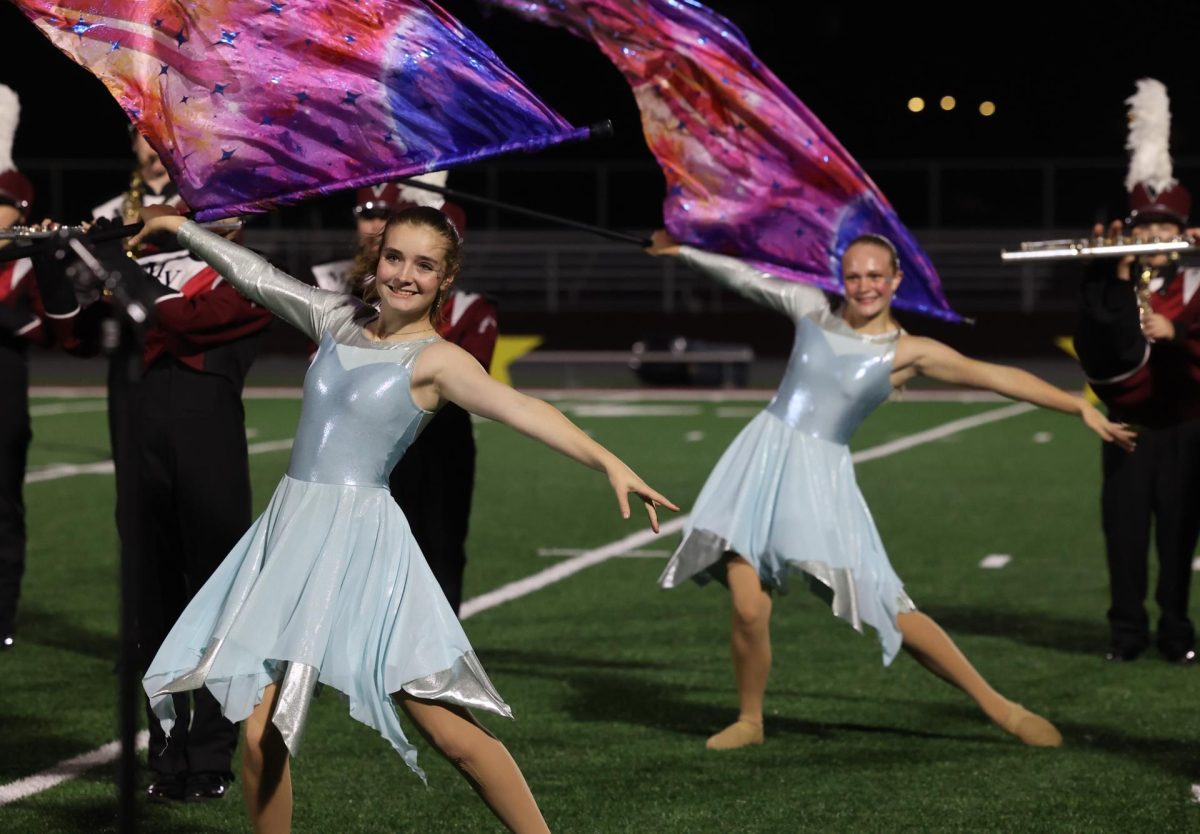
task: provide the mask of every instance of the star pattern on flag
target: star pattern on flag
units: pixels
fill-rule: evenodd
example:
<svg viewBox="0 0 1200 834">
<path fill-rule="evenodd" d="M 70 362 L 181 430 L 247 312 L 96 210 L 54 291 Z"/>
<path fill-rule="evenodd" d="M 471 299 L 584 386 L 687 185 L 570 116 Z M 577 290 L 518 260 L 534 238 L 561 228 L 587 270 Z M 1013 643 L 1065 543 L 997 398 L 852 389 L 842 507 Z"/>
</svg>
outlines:
<svg viewBox="0 0 1200 834">
<path fill-rule="evenodd" d="M 531 150 L 585 135 L 540 101 L 476 36 L 428 0 L 357 0 L 353 2 L 242 0 L 105 0 L 102 17 L 94 17 L 94 0 L 13 0 L 57 47 L 98 76 L 157 151 L 183 196 L 200 218 L 265 210 L 276 203 L 435 170 L 514 150 Z"/>
</svg>

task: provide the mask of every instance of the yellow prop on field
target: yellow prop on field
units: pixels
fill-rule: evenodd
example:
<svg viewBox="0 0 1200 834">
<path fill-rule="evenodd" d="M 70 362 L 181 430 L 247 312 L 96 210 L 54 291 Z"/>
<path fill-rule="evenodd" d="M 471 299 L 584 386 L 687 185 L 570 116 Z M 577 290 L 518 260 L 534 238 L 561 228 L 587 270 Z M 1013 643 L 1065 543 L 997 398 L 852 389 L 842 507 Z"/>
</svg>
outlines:
<svg viewBox="0 0 1200 834">
<path fill-rule="evenodd" d="M 508 385 L 512 384 L 509 367 L 516 360 L 540 346 L 544 340 L 542 336 L 532 335 L 499 335 L 491 364 L 491 376 Z"/>
<path fill-rule="evenodd" d="M 1064 336 L 1056 339 L 1054 344 L 1072 357 L 1078 360 L 1078 356 L 1074 347 L 1073 338 Z M 1095 406 L 1100 405 L 1100 401 L 1090 385 L 1085 385 L 1083 395 L 1088 402 Z"/>
</svg>

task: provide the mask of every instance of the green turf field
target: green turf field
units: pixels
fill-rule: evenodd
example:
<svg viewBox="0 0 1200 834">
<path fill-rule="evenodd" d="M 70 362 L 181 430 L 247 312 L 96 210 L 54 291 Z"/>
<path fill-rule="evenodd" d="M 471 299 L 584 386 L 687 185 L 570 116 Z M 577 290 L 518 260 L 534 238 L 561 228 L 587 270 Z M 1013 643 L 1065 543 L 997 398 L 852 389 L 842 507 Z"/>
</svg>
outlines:
<svg viewBox="0 0 1200 834">
<path fill-rule="evenodd" d="M 775 667 L 768 695 L 767 744 L 744 752 L 710 753 L 703 740 L 733 718 L 736 706 L 726 648 L 728 603 L 718 587 L 657 590 L 662 557 L 615 558 L 467 620 L 466 632 L 518 720 L 487 719 L 519 760 L 553 830 L 560 832 L 816 832 L 935 831 L 1155 832 L 1200 830 L 1200 806 L 1192 802 L 1192 784 L 1200 781 L 1200 726 L 1196 713 L 1197 669 L 1172 668 L 1152 655 L 1126 666 L 1103 663 L 1107 590 L 1098 520 L 1098 443 L 1075 420 L 1035 411 L 859 465 L 858 476 L 897 569 L 917 603 L 943 625 L 1000 691 L 1055 720 L 1067 739 L 1062 750 L 1028 750 L 987 723 L 965 698 L 903 656 L 884 670 L 874 635 L 858 636 L 800 587 L 776 604 Z M 115 737 L 115 542 L 112 475 L 87 473 L 27 485 L 30 543 L 17 650 L 0 656 L 0 786 L 106 744 Z M 635 532 L 619 518 L 605 480 L 494 424 L 482 423 L 467 597 L 476 596 L 569 558 L 539 556 L 538 548 L 590 549 Z M 423 746 L 429 788 L 412 775 L 383 740 L 348 717 L 336 693 L 327 691 L 317 702 L 294 775 L 298 832 L 475 832 L 500 830 L 463 780 Z M 575 419 L 665 493 L 687 508 L 722 449 L 751 415 L 752 403 L 645 403 L 657 413 L 622 417 L 584 405 Z M 0 809 L 0 832 L 101 832 L 112 827 L 113 769 L 109 765 Z M 56 401 L 38 400 L 31 468 L 107 459 L 106 423 L 98 401 L 68 401 L 73 413 L 53 413 Z M 1002 405 L 901 402 L 881 407 L 857 436 L 856 449 L 867 448 Z M 221 803 L 145 807 L 144 830 L 182 832 L 248 831 L 237 783 Z M 256 400 L 246 403 L 252 445 L 288 439 L 296 425 L 296 400 Z M 252 456 L 256 506 L 264 505 L 287 462 L 286 450 Z M 980 569 L 987 554 L 1012 555 L 1003 570 Z M 670 550 L 677 535 L 643 545 L 642 550 Z"/>
</svg>

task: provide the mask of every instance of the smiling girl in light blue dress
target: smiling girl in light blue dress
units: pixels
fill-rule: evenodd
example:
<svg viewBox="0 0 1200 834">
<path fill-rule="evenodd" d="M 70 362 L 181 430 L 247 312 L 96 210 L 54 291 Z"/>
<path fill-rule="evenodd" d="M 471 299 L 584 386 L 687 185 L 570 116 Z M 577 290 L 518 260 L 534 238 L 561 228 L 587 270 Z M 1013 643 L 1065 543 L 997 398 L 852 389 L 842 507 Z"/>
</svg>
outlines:
<svg viewBox="0 0 1200 834">
<path fill-rule="evenodd" d="M 970 695 L 992 721 L 1030 746 L 1058 746 L 1062 738 L 1051 723 L 999 695 L 979 674 L 932 618 L 918 611 L 892 567 L 855 478 L 848 443 L 861 422 L 899 386 L 919 374 L 953 383 L 975 386 L 1081 417 L 1101 437 L 1130 448 L 1133 435 L 1127 428 L 1110 423 L 1089 404 L 1021 370 L 971 360 L 933 340 L 910 336 L 890 317 L 891 299 L 902 278 L 894 246 L 882 237 L 867 235 L 849 244 L 842 259 L 845 306 L 832 311 L 824 293 L 814 287 L 773 277 L 732 258 L 677 245 L 666 232 L 657 232 L 649 253 L 675 256 L 738 293 L 790 317 L 797 333 L 784 378 L 772 402 L 743 429 L 715 466 L 694 505 L 682 541 L 659 580 L 662 587 L 673 588 L 690 578 L 703 582 L 713 577 L 729 586 L 733 607 L 731 646 L 740 700 L 739 720 L 708 740 L 709 749 L 730 749 L 763 742 L 763 700 L 771 662 L 769 626 L 773 589 L 784 590 L 795 573 L 831 606 L 832 612 L 861 632 L 866 624 L 878 633 L 887 665 L 903 646 L 920 664 Z"/>
<path fill-rule="evenodd" d="M 629 517 L 628 492 L 643 499 L 653 528 L 658 529 L 655 506 L 675 507 L 551 406 L 490 379 L 471 355 L 437 336 L 433 324 L 459 267 L 459 236 L 451 223 L 434 208 L 410 208 L 390 218 L 383 235 L 375 279 L 378 308 L 347 295 L 320 290 L 281 273 L 259 256 L 163 209 L 147 209 L 143 236 L 167 231 L 253 301 L 268 308 L 320 345 L 305 379 L 302 409 L 288 470 L 266 508 L 181 615 L 149 667 L 143 684 L 166 730 L 174 720 L 171 694 L 207 686 L 229 720 L 245 722 L 243 789 L 255 832 L 290 831 L 292 803 L 289 758 L 298 749 L 309 703 L 318 682 L 342 692 L 353 717 L 377 730 L 418 774 L 415 749 L 399 726 L 397 703 L 435 746 L 457 766 L 500 820 L 514 832 L 548 831 L 519 769 L 502 744 L 474 720 L 470 708 L 511 715 L 483 668 L 420 552 L 404 516 L 389 493 L 388 474 L 439 406 L 447 401 L 511 426 L 609 477 L 623 515 Z"/>
</svg>

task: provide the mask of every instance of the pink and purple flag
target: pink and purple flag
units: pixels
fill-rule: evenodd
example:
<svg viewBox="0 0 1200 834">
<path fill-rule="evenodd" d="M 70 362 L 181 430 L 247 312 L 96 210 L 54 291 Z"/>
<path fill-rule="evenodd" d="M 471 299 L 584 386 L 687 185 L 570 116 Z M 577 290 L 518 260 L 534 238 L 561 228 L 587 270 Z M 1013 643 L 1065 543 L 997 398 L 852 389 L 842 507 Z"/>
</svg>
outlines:
<svg viewBox="0 0 1200 834">
<path fill-rule="evenodd" d="M 945 299 L 936 269 L 877 186 L 816 116 L 753 54 L 744 36 L 732 23 L 694 0 L 483 0 L 534 21 L 562 27 L 594 43 L 625 75 L 639 104 L 645 136 L 667 179 L 664 222 L 676 240 L 708 250 L 736 255 L 773 274 L 840 292 L 838 261 L 849 242 L 862 233 L 882 234 L 896 245 L 905 277 L 895 298 L 897 306 L 951 321 L 961 320 Z"/>
<path fill-rule="evenodd" d="M 575 128 L 537 98 L 483 42 L 433 2 L 422 0 L 343 0 L 339 2 L 248 0 L 109 0 L 105 2 L 13 0 L 60 50 L 99 77 L 162 159 L 184 199 L 201 220 L 265 211 L 276 205 L 461 164 L 512 151 L 534 149 L 587 135 L 587 129 Z"/>
</svg>

